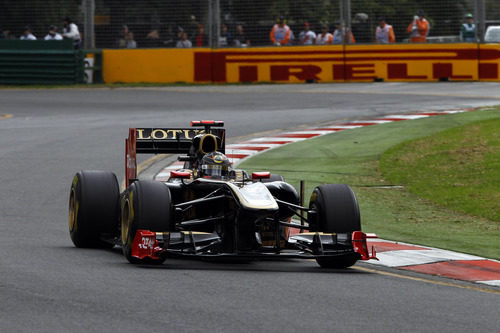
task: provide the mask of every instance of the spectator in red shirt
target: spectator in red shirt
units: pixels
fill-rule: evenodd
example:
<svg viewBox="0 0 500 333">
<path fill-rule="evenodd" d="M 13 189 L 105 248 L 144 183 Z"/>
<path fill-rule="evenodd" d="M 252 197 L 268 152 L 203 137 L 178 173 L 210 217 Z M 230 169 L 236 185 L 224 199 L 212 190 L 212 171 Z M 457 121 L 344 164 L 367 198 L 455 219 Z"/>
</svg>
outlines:
<svg viewBox="0 0 500 333">
<path fill-rule="evenodd" d="M 195 40 L 195 46 L 198 47 L 203 47 L 208 46 L 208 43 L 207 36 L 204 31 L 204 28 L 202 24 L 198 24 L 197 29 L 198 27 L 198 31 Z"/>
</svg>

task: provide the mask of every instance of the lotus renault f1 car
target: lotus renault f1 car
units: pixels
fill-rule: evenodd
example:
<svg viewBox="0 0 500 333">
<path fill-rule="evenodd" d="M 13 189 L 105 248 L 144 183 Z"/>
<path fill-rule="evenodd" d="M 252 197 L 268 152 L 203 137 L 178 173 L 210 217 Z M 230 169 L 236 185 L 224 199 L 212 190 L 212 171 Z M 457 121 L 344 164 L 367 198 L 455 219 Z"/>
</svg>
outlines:
<svg viewBox="0 0 500 333">
<path fill-rule="evenodd" d="M 251 259 L 268 258 L 294 258 L 315 259 L 322 268 L 343 268 L 351 266 L 357 261 L 375 258 L 374 249 L 368 250 L 366 239 L 375 236 L 361 232 L 359 207 L 354 193 L 346 184 L 327 184 L 316 187 L 311 195 L 308 207 L 304 207 L 296 189 L 284 181 L 281 176 L 267 172 L 255 172 L 250 175 L 243 170 L 233 169 L 225 153 L 225 130 L 221 121 L 193 121 L 190 128 L 131 128 L 125 143 L 125 190 L 120 193 L 116 174 L 103 171 L 81 171 L 75 174 L 71 187 L 69 202 L 69 228 L 71 239 L 76 247 L 106 247 L 121 246 L 127 261 L 136 264 L 162 264 L 168 257 L 177 256 L 215 258 L 234 257 Z M 168 181 L 138 180 L 136 154 L 180 154 L 178 159 L 184 162 L 184 168 L 172 172 Z"/>
</svg>

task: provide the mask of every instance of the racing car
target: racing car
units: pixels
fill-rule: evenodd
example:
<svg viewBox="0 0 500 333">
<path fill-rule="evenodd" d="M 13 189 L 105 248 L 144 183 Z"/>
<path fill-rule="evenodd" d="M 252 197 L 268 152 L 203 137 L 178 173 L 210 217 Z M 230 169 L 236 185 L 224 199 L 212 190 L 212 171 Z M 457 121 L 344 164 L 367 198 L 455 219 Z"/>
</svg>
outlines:
<svg viewBox="0 0 500 333">
<path fill-rule="evenodd" d="M 315 259 L 322 268 L 344 268 L 352 266 L 359 260 L 376 259 L 374 247 L 369 251 L 366 239 L 377 235 L 361 232 L 360 213 L 356 197 L 350 186 L 343 184 L 328 184 L 317 186 L 312 193 L 308 207 L 302 205 L 303 200 L 295 188 L 283 180 L 280 175 L 267 172 L 254 172 L 250 174 L 243 170 L 234 168 L 225 154 L 225 131 L 223 121 L 191 121 L 191 128 L 130 128 L 125 143 L 125 188 L 121 193 L 116 175 L 106 171 L 80 171 L 74 176 L 69 197 L 69 232 L 75 247 L 109 248 L 120 245 L 125 258 L 132 264 L 161 264 L 169 257 L 242 258 L 250 260 L 265 258 L 292 258 Z M 137 154 L 178 154 L 178 160 L 183 161 L 183 168 L 171 172 L 168 181 L 140 180 L 137 176 Z"/>
</svg>

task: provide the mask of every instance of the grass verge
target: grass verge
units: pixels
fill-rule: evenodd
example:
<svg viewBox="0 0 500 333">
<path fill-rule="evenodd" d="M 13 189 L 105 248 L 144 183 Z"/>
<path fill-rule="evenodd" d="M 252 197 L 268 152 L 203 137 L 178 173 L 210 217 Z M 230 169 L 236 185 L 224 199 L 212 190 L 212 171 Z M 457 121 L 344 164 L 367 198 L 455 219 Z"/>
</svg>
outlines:
<svg viewBox="0 0 500 333">
<path fill-rule="evenodd" d="M 361 210 L 363 230 L 376 233 L 383 238 L 448 249 L 493 258 L 500 259 L 500 223 L 488 217 L 482 217 L 472 212 L 466 213 L 447 207 L 435 200 L 436 195 L 432 193 L 425 197 L 412 193 L 411 186 L 395 187 L 391 185 L 401 185 L 397 177 L 395 182 L 391 181 L 392 174 L 386 179 L 380 171 L 379 161 L 386 150 L 406 141 L 431 136 L 446 130 L 459 127 L 476 122 L 500 118 L 500 108 L 477 111 L 364 127 L 359 129 L 343 131 L 281 147 L 256 156 L 241 164 L 241 168 L 251 171 L 266 170 L 281 174 L 289 182 L 297 188 L 301 179 L 306 181 L 306 200 L 315 186 L 326 183 L 347 183 L 356 191 Z M 414 172 L 410 166 L 405 174 Z M 425 186 L 432 191 L 435 186 Z M 500 190 L 497 184 L 496 196 Z"/>
</svg>

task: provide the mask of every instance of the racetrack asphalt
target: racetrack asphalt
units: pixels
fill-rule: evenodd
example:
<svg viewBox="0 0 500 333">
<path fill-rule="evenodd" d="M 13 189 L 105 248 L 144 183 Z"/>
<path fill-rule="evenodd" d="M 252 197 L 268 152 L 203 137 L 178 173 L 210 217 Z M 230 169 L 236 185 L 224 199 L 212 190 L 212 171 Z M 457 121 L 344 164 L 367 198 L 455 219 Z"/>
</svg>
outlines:
<svg viewBox="0 0 500 333">
<path fill-rule="evenodd" d="M 496 331 L 500 325 L 498 315 L 499 289 L 470 283 L 449 283 L 447 279 L 426 276 L 416 272 L 404 272 L 382 267 L 374 269 L 361 265 L 345 270 L 321 270 L 315 262 L 295 260 L 234 263 L 170 260 L 160 267 L 139 267 L 128 264 L 118 250 L 106 251 L 74 248 L 68 235 L 67 214 L 69 186 L 74 173 L 81 169 L 112 170 L 123 180 L 124 140 L 129 127 L 165 126 L 184 127 L 196 119 L 225 119 L 229 139 L 269 131 L 280 131 L 327 122 L 354 120 L 391 114 L 454 109 L 500 104 L 498 83 L 372 83 L 366 84 L 222 86 L 169 87 L 113 89 L 0 89 L 0 223 L 2 230 L 0 234 L 0 332 L 58 332 L 147 331 L 304 331 L 319 332 L 326 331 L 427 332 Z"/>
</svg>

